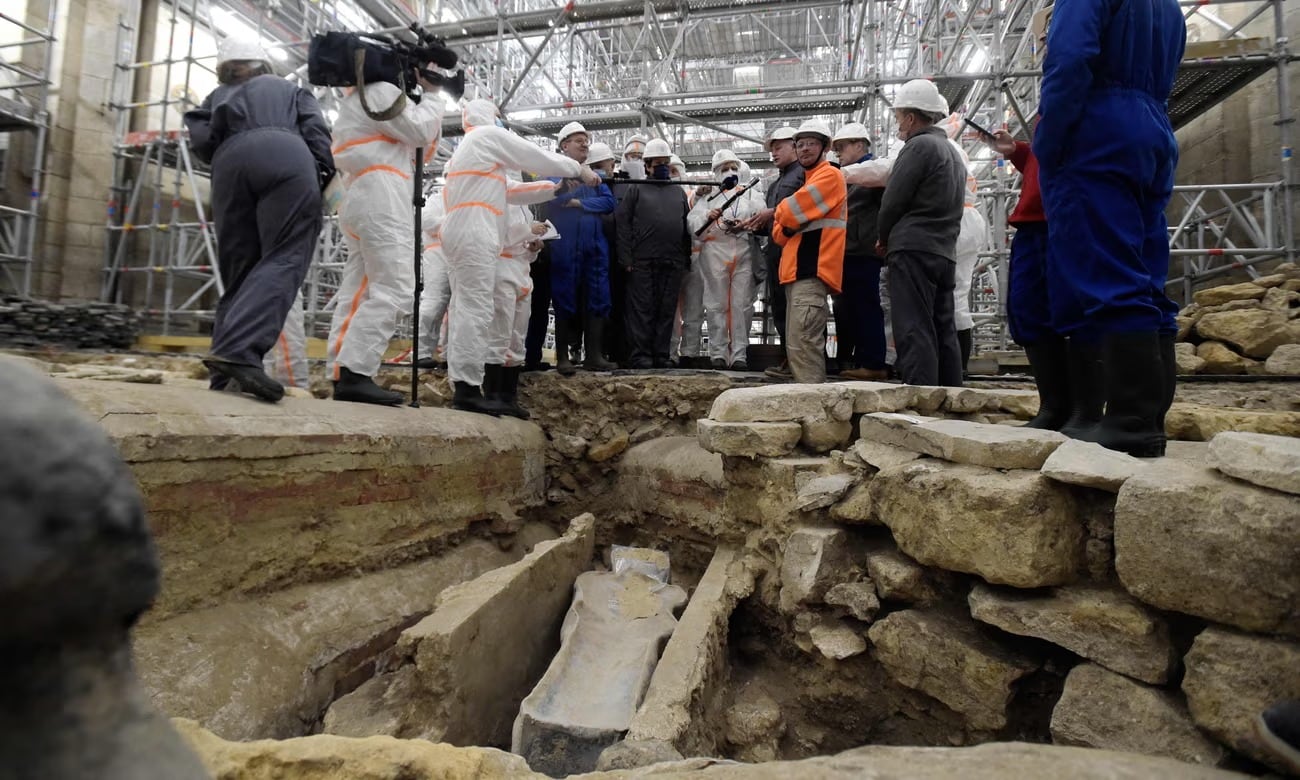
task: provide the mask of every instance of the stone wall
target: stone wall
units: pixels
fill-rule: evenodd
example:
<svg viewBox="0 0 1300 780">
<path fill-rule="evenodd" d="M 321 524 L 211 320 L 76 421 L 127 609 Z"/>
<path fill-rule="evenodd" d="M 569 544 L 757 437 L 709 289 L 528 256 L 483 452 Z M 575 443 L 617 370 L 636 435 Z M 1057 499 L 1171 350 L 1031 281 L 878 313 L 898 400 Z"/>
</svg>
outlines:
<svg viewBox="0 0 1300 780">
<path fill-rule="evenodd" d="M 910 689 L 954 727 L 949 737 L 956 745 L 1040 733 L 1061 744 L 1148 753 L 1206 765 L 1247 767 L 1270 760 L 1253 733 L 1253 717 L 1276 700 L 1300 694 L 1300 438 L 1224 432 L 1205 444 L 1170 448 L 1174 456 L 1145 462 L 1052 432 L 929 416 L 983 401 L 992 414 L 1010 414 L 1025 400 L 1020 394 L 859 383 L 727 391 L 699 426 L 700 445 L 724 456 L 728 525 L 753 529 L 747 540 L 755 561 L 766 561 L 756 596 L 774 624 L 787 625 L 810 658 L 830 669 L 883 667 L 892 684 Z M 887 685 L 872 696 L 890 696 Z"/>
</svg>

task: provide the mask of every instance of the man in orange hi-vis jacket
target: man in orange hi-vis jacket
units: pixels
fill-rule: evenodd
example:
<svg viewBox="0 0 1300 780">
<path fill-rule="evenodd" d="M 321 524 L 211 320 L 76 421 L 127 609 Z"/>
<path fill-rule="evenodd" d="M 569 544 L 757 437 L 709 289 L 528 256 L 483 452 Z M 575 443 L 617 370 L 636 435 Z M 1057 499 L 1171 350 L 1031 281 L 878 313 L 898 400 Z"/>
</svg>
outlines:
<svg viewBox="0 0 1300 780">
<path fill-rule="evenodd" d="M 827 318 L 827 295 L 841 292 L 847 216 L 847 190 L 842 174 L 824 159 L 831 142 L 831 131 L 822 121 L 810 120 L 801 125 L 794 136 L 799 164 L 805 169 L 805 181 L 801 188 L 778 204 L 774 215 L 773 238 L 782 248 L 778 276 L 787 296 L 786 335 L 787 358 L 795 381 L 801 383 L 822 383 L 826 379 L 825 346 Z"/>
</svg>

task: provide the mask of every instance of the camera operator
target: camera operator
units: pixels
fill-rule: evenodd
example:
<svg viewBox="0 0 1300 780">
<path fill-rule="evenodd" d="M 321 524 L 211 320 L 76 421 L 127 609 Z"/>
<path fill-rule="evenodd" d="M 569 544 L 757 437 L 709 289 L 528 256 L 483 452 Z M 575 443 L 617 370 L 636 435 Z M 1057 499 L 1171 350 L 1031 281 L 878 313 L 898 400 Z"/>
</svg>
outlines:
<svg viewBox="0 0 1300 780">
<path fill-rule="evenodd" d="M 431 95 L 437 87 L 421 77 L 418 82 L 430 97 L 417 103 L 406 98 L 398 85 L 378 81 L 347 91 L 334 130 L 334 158 L 339 170 L 347 174 L 347 190 L 338 214 L 348 253 L 329 335 L 329 367 L 334 383 L 334 400 L 393 405 L 402 403 L 402 394 L 381 388 L 373 382 L 400 314 L 409 307 L 414 291 L 414 243 L 412 161 L 416 149 L 426 149 L 426 161 L 440 136 L 443 110 L 442 100 Z M 392 106 L 401 99 L 406 103 L 390 119 L 373 119 L 370 110 Z"/>
<path fill-rule="evenodd" d="M 328 128 L 313 94 L 272 74 L 267 55 L 257 43 L 231 41 L 222 46 L 218 64 L 219 87 L 184 118 L 196 157 L 212 165 L 212 205 L 218 240 L 218 270 L 225 285 L 213 326 L 211 354 L 204 362 L 212 373 L 211 387 L 219 391 L 235 380 L 240 391 L 274 403 L 284 395 L 284 388 L 262 370 L 263 358 L 276 342 L 308 270 L 322 222 L 321 187 L 334 173 Z"/>
</svg>

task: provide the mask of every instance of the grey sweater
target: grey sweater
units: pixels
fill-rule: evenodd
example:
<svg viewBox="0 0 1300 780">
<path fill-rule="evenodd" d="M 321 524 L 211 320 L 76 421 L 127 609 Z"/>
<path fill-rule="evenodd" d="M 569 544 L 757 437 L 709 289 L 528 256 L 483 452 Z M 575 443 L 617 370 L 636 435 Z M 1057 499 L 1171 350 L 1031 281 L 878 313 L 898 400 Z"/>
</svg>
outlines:
<svg viewBox="0 0 1300 780">
<path fill-rule="evenodd" d="M 931 253 L 955 261 L 955 248 L 960 228 L 967 171 L 958 151 L 951 146 L 943 129 L 931 126 L 909 138 L 894 163 L 881 202 L 879 216 L 879 237 L 891 253 L 901 250 Z"/>
</svg>

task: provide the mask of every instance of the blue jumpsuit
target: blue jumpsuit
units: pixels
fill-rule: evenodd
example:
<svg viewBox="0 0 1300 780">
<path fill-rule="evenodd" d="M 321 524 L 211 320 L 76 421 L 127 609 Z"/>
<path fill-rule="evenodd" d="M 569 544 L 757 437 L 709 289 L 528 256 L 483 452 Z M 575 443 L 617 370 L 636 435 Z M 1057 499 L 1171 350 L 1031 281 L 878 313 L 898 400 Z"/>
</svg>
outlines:
<svg viewBox="0 0 1300 780">
<path fill-rule="evenodd" d="M 1048 38 L 1040 106 L 1041 120 L 1033 139 L 1049 233 L 1048 268 L 1053 328 L 1060 334 L 1092 342 L 1114 332 L 1174 332 L 1177 307 L 1164 293 L 1170 261 L 1165 210 L 1171 196 L 1179 152 L 1165 108 L 1185 47 L 1185 22 L 1176 0 L 1057 0 Z"/>
<path fill-rule="evenodd" d="M 581 185 L 559 193 L 549 205 L 548 216 L 561 237 L 551 242 L 551 299 L 557 319 L 572 319 L 581 314 L 603 318 L 608 317 L 611 311 L 609 284 L 609 252 L 600 215 L 614 212 L 616 201 L 607 184 L 601 184 L 596 187 Z M 575 198 L 582 204 L 582 208 L 569 208 L 564 205 Z"/>
</svg>

